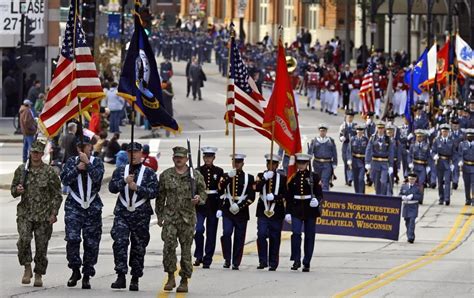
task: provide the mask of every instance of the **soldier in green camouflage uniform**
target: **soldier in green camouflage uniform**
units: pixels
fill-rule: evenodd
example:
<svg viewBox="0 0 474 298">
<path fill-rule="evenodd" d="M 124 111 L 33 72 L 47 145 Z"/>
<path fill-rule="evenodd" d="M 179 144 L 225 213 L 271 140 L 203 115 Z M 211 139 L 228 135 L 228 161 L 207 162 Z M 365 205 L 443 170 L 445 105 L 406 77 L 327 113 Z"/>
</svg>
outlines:
<svg viewBox="0 0 474 298">
<path fill-rule="evenodd" d="M 176 286 L 174 275 L 177 260 L 176 255 L 176 249 L 179 241 L 181 248 L 181 259 L 180 263 L 181 267 L 179 274 L 182 278 L 180 284 L 177 289 L 177 292 L 188 292 L 187 281 L 191 277 L 193 268 L 192 261 L 191 249 L 196 221 L 196 217 L 195 204 L 205 204 L 206 196 L 205 189 L 206 187 L 203 176 L 197 171 L 193 170 L 196 184 L 196 195 L 192 198 L 190 179 L 190 168 L 186 165 L 188 152 L 186 148 L 176 146 L 173 150 L 173 161 L 175 166 L 166 170 L 160 175 L 159 184 L 160 191 L 156 203 L 155 211 L 158 219 L 158 224 L 162 228 L 162 240 L 164 241 L 163 254 L 163 259 L 164 271 L 168 273 L 168 281 L 164 288 L 165 290 L 170 291 Z"/>
<path fill-rule="evenodd" d="M 62 201 L 60 180 L 53 168 L 43 163 L 41 159 L 44 153 L 45 144 L 39 140 L 35 140 L 30 148 L 29 169 L 27 172 L 25 182 L 23 183 L 25 172 L 25 165 L 21 165 L 16 169 L 11 186 L 11 193 L 14 198 L 21 196 L 21 200 L 17 206 L 17 229 L 19 234 L 19 238 L 17 243 L 19 263 L 26 268 L 21 283 L 29 285 L 33 276 L 31 268 L 32 257 L 31 246 L 31 242 L 34 234 L 36 251 L 34 259 L 35 265 L 34 270 L 35 274 L 34 287 L 42 287 L 42 277 L 46 272 L 48 263 L 47 254 L 48 242 L 52 233 L 52 225 L 57 221 L 56 217 Z"/>
</svg>

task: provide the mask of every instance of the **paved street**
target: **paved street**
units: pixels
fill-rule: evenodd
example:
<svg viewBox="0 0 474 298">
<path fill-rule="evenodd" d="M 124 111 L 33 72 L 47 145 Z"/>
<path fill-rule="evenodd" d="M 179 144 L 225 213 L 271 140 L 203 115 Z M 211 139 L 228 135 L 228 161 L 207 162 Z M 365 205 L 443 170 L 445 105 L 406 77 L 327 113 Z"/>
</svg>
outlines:
<svg viewBox="0 0 474 298">
<path fill-rule="evenodd" d="M 359 294 L 376 297 L 385 296 L 471 297 L 474 293 L 474 261 L 472 233 L 473 207 L 464 207 L 464 187 L 461 182 L 460 189 L 454 191 L 451 206 L 438 206 L 437 190 L 426 189 L 424 204 L 420 208 L 416 234 L 416 241 L 413 245 L 406 242 L 405 227 L 401 224 L 400 241 L 395 241 L 325 235 L 317 235 L 315 250 L 310 273 L 295 272 L 290 270 L 290 233 L 284 233 L 280 254 L 280 265 L 276 272 L 261 271 L 256 269 L 258 262 L 256 251 L 256 218 L 252 217 L 248 226 L 245 252 L 239 272 L 222 268 L 221 246 L 217 244 L 217 254 L 210 270 L 196 269 L 190 282 L 190 292 L 184 296 L 284 297 L 293 296 L 350 296 Z M 110 284 L 115 278 L 110 231 L 113 220 L 112 213 L 116 198 L 108 192 L 106 185 L 102 187 L 101 196 L 104 203 L 103 218 L 103 233 L 96 277 L 91 280 L 93 290 L 85 292 L 77 288 L 72 289 L 65 287 L 71 271 L 66 266 L 63 211 L 58 218 L 50 243 L 48 272 L 44 279 L 44 289 L 20 285 L 23 270 L 18 264 L 16 253 L 16 234 L 15 209 L 18 201 L 13 200 L 8 189 L 12 173 L 21 161 L 21 143 L 7 142 L 7 139 L 21 140 L 10 136 L 9 127 L 12 121 L 3 121 L 0 130 L 0 198 L 1 221 L 0 228 L 0 296 L 5 297 L 23 297 L 27 296 L 50 297 L 83 296 L 110 297 L 131 296 L 129 291 L 111 291 Z M 216 163 L 227 171 L 231 168 L 229 155 L 232 151 L 232 135 L 225 136 L 225 123 L 223 117 L 225 109 L 226 80 L 219 75 L 215 66 L 207 64 L 203 66 L 208 78 L 203 94 L 203 101 L 195 101 L 185 97 L 184 63 L 175 63 L 174 91 L 176 95 L 174 103 L 175 115 L 184 132 L 180 136 L 157 139 L 147 139 L 147 132 L 137 127 L 137 135 L 142 138 L 141 142 L 150 144 L 152 153 L 161 152 L 159 163 L 160 171 L 171 166 L 171 148 L 178 145 L 185 146 L 186 138 L 191 138 L 193 151 L 197 149 L 198 134 L 202 136 L 202 146 L 219 146 Z M 162 265 L 162 241 L 160 235 L 161 230 L 154 220 L 152 224 L 150 244 L 147 251 L 144 276 L 140 281 L 140 292 L 132 294 L 137 297 L 178 296 L 174 293 L 165 293 L 161 291 L 165 278 Z M 263 155 L 270 152 L 270 142 L 249 129 L 237 128 L 236 135 L 237 151 L 247 154 L 244 169 L 250 173 L 255 174 L 263 169 L 265 162 Z M 338 139 L 338 129 L 342 121 L 342 114 L 336 117 L 306 108 L 305 98 L 299 98 L 301 131 L 303 148 L 316 135 L 318 123 L 324 122 L 329 125 L 329 135 L 335 139 L 340 154 L 341 144 Z M 338 177 L 332 190 L 353 192 L 353 188 L 344 187 L 342 157 L 335 172 Z M 123 128 L 122 143 L 129 138 L 129 133 Z M 106 176 L 110 176 L 114 167 L 107 165 Z M 255 214 L 256 202 L 251 207 L 251 215 Z M 395 186 L 394 192 L 398 193 L 399 186 Z M 222 234 L 220 225 L 218 235 Z"/>
</svg>

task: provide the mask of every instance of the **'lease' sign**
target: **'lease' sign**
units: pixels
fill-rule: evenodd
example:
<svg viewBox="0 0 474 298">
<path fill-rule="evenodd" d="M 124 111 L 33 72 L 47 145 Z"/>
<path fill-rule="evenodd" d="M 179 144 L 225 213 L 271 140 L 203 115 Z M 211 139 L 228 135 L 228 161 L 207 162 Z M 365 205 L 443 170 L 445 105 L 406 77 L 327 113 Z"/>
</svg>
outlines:
<svg viewBox="0 0 474 298">
<path fill-rule="evenodd" d="M 32 22 L 33 29 L 32 34 L 40 34 L 44 33 L 44 22 L 45 0 L 0 0 L 0 34 L 20 34 L 21 22 L 21 15 L 24 13 Z"/>
</svg>

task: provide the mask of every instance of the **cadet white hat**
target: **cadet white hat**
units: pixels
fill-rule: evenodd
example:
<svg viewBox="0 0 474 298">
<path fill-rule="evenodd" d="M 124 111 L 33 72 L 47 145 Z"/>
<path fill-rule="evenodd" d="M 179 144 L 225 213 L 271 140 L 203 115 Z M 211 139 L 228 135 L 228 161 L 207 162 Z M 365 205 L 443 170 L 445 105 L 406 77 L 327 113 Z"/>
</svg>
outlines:
<svg viewBox="0 0 474 298">
<path fill-rule="evenodd" d="M 465 130 L 466 134 L 469 135 L 474 135 L 474 128 L 469 128 Z"/>
<path fill-rule="evenodd" d="M 319 125 L 319 129 L 323 129 L 327 130 L 328 129 L 328 125 L 324 123 L 322 123 Z"/>
<path fill-rule="evenodd" d="M 214 147 L 206 146 L 208 147 L 201 147 L 201 150 L 203 154 L 215 154 L 218 150 L 218 148 Z"/>
<path fill-rule="evenodd" d="M 440 129 L 443 130 L 450 130 L 451 129 L 449 124 L 445 124 L 447 123 L 440 125 Z"/>
<path fill-rule="evenodd" d="M 426 136 L 427 134 L 426 130 L 420 129 L 416 129 L 415 131 L 415 135 L 419 135 Z"/>
<path fill-rule="evenodd" d="M 229 155 L 230 157 L 235 159 L 236 160 L 243 160 L 247 157 L 246 156 L 245 154 L 237 153 L 236 153 L 234 157 L 232 154 Z"/>
<path fill-rule="evenodd" d="M 267 161 L 273 160 L 274 161 L 279 162 L 281 161 L 281 157 L 278 155 L 274 154 L 273 153 L 271 157 L 271 154 L 265 154 L 265 156 L 264 156 Z"/>
<path fill-rule="evenodd" d="M 312 157 L 311 155 L 303 153 L 296 153 L 295 156 L 297 161 L 309 161 Z"/>
</svg>

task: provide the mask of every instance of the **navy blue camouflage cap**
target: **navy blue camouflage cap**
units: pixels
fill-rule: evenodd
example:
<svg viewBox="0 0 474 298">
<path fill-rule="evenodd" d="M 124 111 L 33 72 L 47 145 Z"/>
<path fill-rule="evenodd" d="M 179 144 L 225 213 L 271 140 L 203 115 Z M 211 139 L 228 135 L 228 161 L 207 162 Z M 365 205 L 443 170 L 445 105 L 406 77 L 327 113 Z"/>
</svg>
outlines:
<svg viewBox="0 0 474 298">
<path fill-rule="evenodd" d="M 137 142 L 132 142 L 134 143 L 129 143 L 127 147 L 127 151 L 140 151 L 142 150 L 142 146 L 141 144 Z"/>
<path fill-rule="evenodd" d="M 78 146 L 91 144 L 91 139 L 89 137 L 85 136 L 84 135 L 81 142 L 81 138 L 76 138 L 76 145 Z"/>
</svg>

